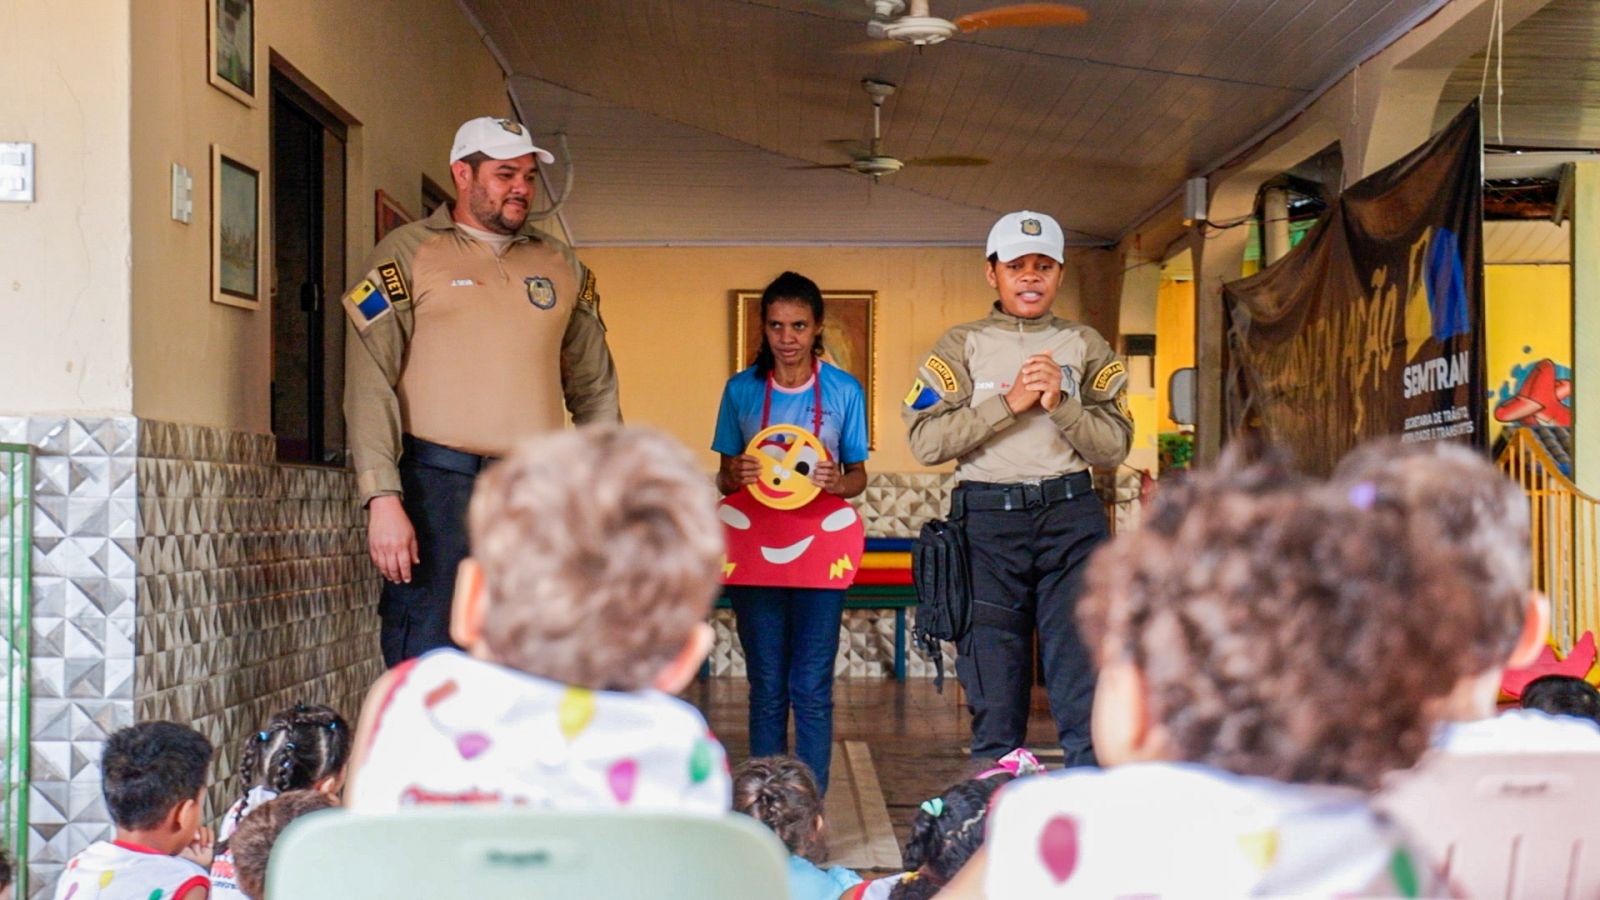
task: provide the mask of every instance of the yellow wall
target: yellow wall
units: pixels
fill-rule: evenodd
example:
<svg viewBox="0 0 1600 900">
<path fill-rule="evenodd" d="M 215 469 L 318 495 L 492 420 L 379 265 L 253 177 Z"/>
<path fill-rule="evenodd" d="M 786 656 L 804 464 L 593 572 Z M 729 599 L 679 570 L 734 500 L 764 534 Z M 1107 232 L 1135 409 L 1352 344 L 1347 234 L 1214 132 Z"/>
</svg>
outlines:
<svg viewBox="0 0 1600 900">
<path fill-rule="evenodd" d="M 454 0 L 388 0 L 380 6 L 361 0 L 278 0 L 257 4 L 256 105 L 248 108 L 207 83 L 206 3 L 199 0 L 140 0 L 132 26 L 133 409 L 139 416 L 258 432 L 270 429 L 271 325 L 269 300 L 254 312 L 210 303 L 210 145 L 216 142 L 269 177 L 268 49 L 274 50 L 361 123 L 351 129 L 347 160 L 349 269 L 351 274 L 372 246 L 375 189 L 384 189 L 415 214 L 421 174 L 449 186 L 446 158 L 455 127 L 468 117 L 508 112 L 503 76 Z M 169 170 L 174 161 L 188 167 L 195 180 L 193 224 L 185 225 L 169 219 Z M 98 64 L 99 53 L 85 53 L 73 65 Z M 263 261 L 273 259 L 269 242 Z M 270 239 L 270 219 L 262 227 Z"/>
<path fill-rule="evenodd" d="M 1170 411 L 1168 384 L 1173 371 L 1194 365 L 1195 339 L 1195 311 L 1194 282 L 1190 280 L 1179 281 L 1167 278 L 1162 278 L 1157 301 L 1157 332 L 1155 429 L 1158 433 L 1178 431 L 1180 427 L 1169 418 Z"/>
<path fill-rule="evenodd" d="M 868 464 L 869 472 L 926 471 L 911 455 L 899 417 L 900 406 L 915 376 L 915 370 L 940 334 L 951 325 L 984 316 L 994 296 L 984 279 L 980 248 L 737 248 L 579 248 L 580 255 L 597 275 L 609 340 L 619 368 L 624 413 L 629 422 L 660 426 L 700 452 L 708 469 L 716 464 L 709 450 L 721 389 L 730 372 L 732 352 L 731 290 L 759 289 L 786 268 L 813 278 L 825 290 L 877 290 L 877 445 Z M 1056 312 L 1068 318 L 1076 314 L 1075 275 L 1069 271 Z"/>
<path fill-rule="evenodd" d="M 34 142 L 37 182 L 34 203 L 0 203 L 0 389 L 0 413 L 128 413 L 132 402 L 129 333 L 129 70 L 130 22 L 127 2 L 42 3 L 37 0 L 0 0 L 0 140 Z"/>
<path fill-rule="evenodd" d="M 1528 367 L 1546 357 L 1556 364 L 1559 376 L 1569 378 L 1573 360 L 1571 272 L 1569 265 L 1490 265 L 1485 268 L 1487 387 L 1490 393 L 1487 420 L 1491 445 L 1504 427 L 1494 416 L 1494 407 L 1505 398 L 1515 394 Z"/>
</svg>

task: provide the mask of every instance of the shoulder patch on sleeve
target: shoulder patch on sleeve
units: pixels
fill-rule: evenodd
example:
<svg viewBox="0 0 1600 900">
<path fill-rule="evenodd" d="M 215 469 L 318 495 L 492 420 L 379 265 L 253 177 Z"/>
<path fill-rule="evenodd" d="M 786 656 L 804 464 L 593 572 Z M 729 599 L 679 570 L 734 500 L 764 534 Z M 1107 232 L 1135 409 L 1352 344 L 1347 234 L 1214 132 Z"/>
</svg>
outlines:
<svg viewBox="0 0 1600 900">
<path fill-rule="evenodd" d="M 348 316 L 360 332 L 364 332 L 375 322 L 393 311 L 392 306 L 382 290 L 369 279 L 363 279 L 345 294 L 342 301 Z"/>
<path fill-rule="evenodd" d="M 1128 403 L 1126 388 L 1116 395 L 1116 405 L 1118 410 L 1125 419 L 1132 423 L 1133 417 Z"/>
<path fill-rule="evenodd" d="M 584 274 L 582 284 L 578 293 L 578 300 L 581 302 L 598 304 L 599 299 L 596 287 L 596 278 L 592 270 L 584 267 Z"/>
<path fill-rule="evenodd" d="M 959 389 L 959 381 L 952 367 L 937 355 L 930 355 L 924 365 L 927 370 L 939 380 L 939 385 L 944 393 L 953 393 Z"/>
<path fill-rule="evenodd" d="M 398 264 L 392 259 L 378 264 L 374 270 L 381 282 L 383 292 L 391 303 L 402 303 L 410 299 L 408 288 L 404 277 Z"/>
<path fill-rule="evenodd" d="M 1092 389 L 1098 392 L 1103 392 L 1107 390 L 1118 376 L 1125 376 L 1126 368 L 1124 363 L 1119 359 L 1113 361 L 1105 366 L 1095 375 L 1092 385 Z"/>
<path fill-rule="evenodd" d="M 1084 387 L 1085 399 L 1094 402 L 1104 402 L 1110 400 L 1127 385 L 1127 371 L 1125 363 L 1120 359 L 1114 359 L 1097 371 Z"/>
<path fill-rule="evenodd" d="M 904 404 L 914 410 L 920 411 L 936 404 L 940 398 L 937 392 L 926 384 L 922 379 L 918 377 L 914 382 L 909 393 L 905 396 Z"/>
</svg>

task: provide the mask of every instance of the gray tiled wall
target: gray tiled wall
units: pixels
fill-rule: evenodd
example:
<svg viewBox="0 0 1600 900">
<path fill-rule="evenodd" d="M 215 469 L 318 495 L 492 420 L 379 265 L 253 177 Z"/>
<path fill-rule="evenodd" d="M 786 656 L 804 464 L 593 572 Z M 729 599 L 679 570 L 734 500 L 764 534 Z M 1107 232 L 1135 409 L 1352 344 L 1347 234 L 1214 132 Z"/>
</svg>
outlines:
<svg viewBox="0 0 1600 900">
<path fill-rule="evenodd" d="M 208 812 L 217 816 L 233 798 L 232 769 L 241 740 L 271 711 L 300 700 L 333 704 L 353 720 L 362 694 L 381 671 L 376 636 L 377 575 L 366 561 L 361 523 L 352 501 L 353 478 L 343 471 L 275 465 L 272 438 L 130 418 L 0 417 L 0 441 L 30 444 L 36 449 L 33 510 L 32 749 L 30 797 L 30 896 L 47 897 L 65 860 L 111 830 L 100 792 L 99 758 L 107 734 L 138 719 L 166 718 L 194 725 L 217 745 Z"/>
<path fill-rule="evenodd" d="M 168 719 L 188 723 L 209 737 L 218 750 L 208 797 L 210 814 L 219 815 L 238 794 L 232 773 L 242 742 L 272 712 L 300 701 L 328 703 L 354 723 L 365 691 L 382 671 L 377 642 L 377 576 L 366 555 L 363 521 L 354 502 L 354 478 L 342 470 L 275 464 L 273 438 L 184 425 L 143 421 L 138 444 L 139 519 L 134 710 L 137 719 Z"/>
<path fill-rule="evenodd" d="M 137 534 L 135 460 L 138 423 L 133 418 L 0 417 L 0 441 L 29 444 L 35 448 L 32 563 L 31 756 L 29 803 L 30 890 L 33 897 L 46 896 L 66 860 L 110 829 L 100 793 L 99 758 L 105 735 L 133 721 L 135 540 Z"/>
</svg>

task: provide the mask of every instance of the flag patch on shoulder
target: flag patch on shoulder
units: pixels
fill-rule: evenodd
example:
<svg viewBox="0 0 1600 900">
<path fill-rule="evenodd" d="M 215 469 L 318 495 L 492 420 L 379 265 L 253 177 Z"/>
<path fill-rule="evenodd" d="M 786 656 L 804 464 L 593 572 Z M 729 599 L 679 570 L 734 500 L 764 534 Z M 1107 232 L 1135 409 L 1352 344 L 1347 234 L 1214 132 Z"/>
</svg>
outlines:
<svg viewBox="0 0 1600 900">
<path fill-rule="evenodd" d="M 936 404 L 940 399 L 938 392 L 926 384 L 921 378 L 915 380 L 914 384 L 904 400 L 905 405 L 914 410 L 920 411 Z"/>
<path fill-rule="evenodd" d="M 362 279 L 343 298 L 349 314 L 359 329 L 363 330 L 392 309 L 390 302 L 381 289 L 369 279 Z"/>
</svg>

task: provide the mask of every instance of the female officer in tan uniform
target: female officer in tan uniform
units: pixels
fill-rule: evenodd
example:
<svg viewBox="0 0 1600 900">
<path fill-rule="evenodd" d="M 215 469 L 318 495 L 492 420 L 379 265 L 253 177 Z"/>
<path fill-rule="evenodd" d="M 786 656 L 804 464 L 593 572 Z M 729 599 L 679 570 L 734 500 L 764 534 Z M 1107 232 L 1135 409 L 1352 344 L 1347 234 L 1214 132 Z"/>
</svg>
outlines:
<svg viewBox="0 0 1600 900">
<path fill-rule="evenodd" d="M 1090 467 L 1120 465 L 1131 445 L 1132 424 L 1125 408 L 1126 367 L 1094 328 L 1056 317 L 1050 309 L 1063 278 L 1064 236 L 1058 224 L 1048 215 L 1025 211 L 1006 215 L 996 223 L 988 237 L 986 278 L 999 297 L 986 318 L 953 327 L 940 338 L 922 365 L 902 411 L 913 452 L 926 465 L 956 459 L 958 486 L 952 498 L 951 520 L 964 524 L 970 546 L 974 600 L 972 626 L 958 642 L 957 670 L 973 717 L 973 759 L 998 757 L 1024 744 L 1032 682 L 1032 636 L 1038 632 L 1050 705 L 1068 765 L 1094 764 L 1088 718 L 1094 683 L 1091 657 L 1079 639 L 1073 613 L 1083 561 L 1108 532 L 1104 509 L 1092 489 Z"/>
</svg>

